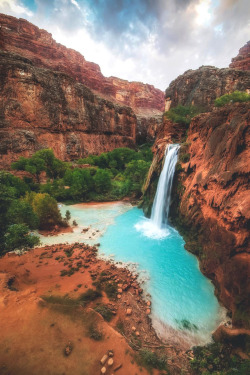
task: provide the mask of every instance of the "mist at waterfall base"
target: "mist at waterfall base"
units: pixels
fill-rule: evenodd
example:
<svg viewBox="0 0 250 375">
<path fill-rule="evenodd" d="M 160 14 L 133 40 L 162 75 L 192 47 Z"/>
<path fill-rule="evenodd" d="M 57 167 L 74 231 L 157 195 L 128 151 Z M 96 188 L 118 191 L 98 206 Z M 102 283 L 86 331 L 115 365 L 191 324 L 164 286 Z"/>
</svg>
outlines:
<svg viewBox="0 0 250 375">
<path fill-rule="evenodd" d="M 163 219 L 159 223 L 153 221 L 160 216 L 152 209 L 152 219 L 145 219 L 142 210 L 123 202 L 115 202 L 100 204 L 81 204 L 69 206 L 61 205 L 61 211 L 64 216 L 67 209 L 71 211 L 71 220 L 76 220 L 78 224 L 73 233 L 67 233 L 49 237 L 40 236 L 44 244 L 84 242 L 91 244 L 100 243 L 99 256 L 111 259 L 115 262 L 128 266 L 138 273 L 145 295 L 149 292 L 152 305 L 151 317 L 153 326 L 159 335 L 168 342 L 175 343 L 185 342 L 185 346 L 202 345 L 211 341 L 211 333 L 225 318 L 225 310 L 221 308 L 214 294 L 214 289 L 212 283 L 202 275 L 196 258 L 185 250 L 184 241 L 177 231 L 166 223 L 167 207 L 162 210 Z M 171 158 L 173 163 L 176 163 L 178 149 L 172 148 L 173 153 Z M 156 198 L 163 199 L 158 192 L 162 192 L 159 180 Z M 162 173 L 165 173 L 165 168 L 169 161 L 166 157 Z M 168 176 L 165 180 L 172 184 Z M 85 232 L 85 227 L 89 227 L 89 231 Z M 168 194 L 169 189 L 163 190 Z M 159 204 L 159 211 L 163 206 Z"/>
<path fill-rule="evenodd" d="M 152 319 L 153 325 L 157 332 L 162 338 L 171 339 L 171 342 L 182 343 L 192 345 L 205 344 L 211 340 L 211 333 L 221 321 L 223 312 L 220 308 L 213 292 L 213 286 L 200 272 L 197 259 L 184 249 L 184 241 L 177 231 L 168 224 L 168 218 L 172 185 L 178 156 L 179 144 L 167 146 L 164 164 L 159 180 L 153 205 L 151 219 L 143 218 L 141 210 L 135 208 L 118 217 L 115 224 L 109 227 L 105 235 L 101 240 L 101 250 L 106 254 L 111 253 L 115 254 L 115 259 L 124 262 L 135 262 L 141 278 L 147 279 L 146 288 L 152 299 Z"/>
</svg>

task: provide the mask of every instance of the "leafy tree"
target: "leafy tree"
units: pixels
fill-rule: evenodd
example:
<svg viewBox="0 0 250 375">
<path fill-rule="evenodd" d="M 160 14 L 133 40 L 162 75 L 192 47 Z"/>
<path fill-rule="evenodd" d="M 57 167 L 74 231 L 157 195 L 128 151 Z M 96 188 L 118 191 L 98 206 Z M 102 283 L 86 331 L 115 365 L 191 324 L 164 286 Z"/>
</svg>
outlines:
<svg viewBox="0 0 250 375">
<path fill-rule="evenodd" d="M 95 191 L 98 193 L 104 193 L 108 192 L 111 188 L 111 182 L 110 173 L 107 171 L 102 169 L 98 169 L 93 179 L 94 179 L 94 181 Z"/>
<path fill-rule="evenodd" d="M 7 220 L 9 224 L 23 224 L 27 225 L 30 229 L 34 229 L 38 228 L 39 222 L 38 216 L 35 214 L 30 204 L 22 200 L 13 200 L 11 203 L 7 213 Z"/>
<path fill-rule="evenodd" d="M 32 192 L 26 195 L 24 201 L 32 205 L 34 211 L 39 219 L 39 229 L 49 229 L 56 225 L 62 225 L 62 218 L 56 200 L 52 197 L 47 194 L 37 193 Z"/>
<path fill-rule="evenodd" d="M 131 182 L 131 191 L 135 192 L 137 195 L 141 194 L 141 189 L 147 174 L 150 166 L 150 162 L 147 162 L 143 160 L 135 160 L 128 163 L 128 164 L 125 171 L 125 176 L 127 176 Z"/>
<path fill-rule="evenodd" d="M 238 91 L 234 91 L 234 92 L 230 94 L 226 94 L 218 98 L 214 101 L 214 105 L 217 107 L 221 107 L 231 102 L 231 103 L 240 102 L 245 102 L 250 101 L 250 94 L 249 94 L 245 92 Z"/>
<path fill-rule="evenodd" d="M 17 249 L 26 249 L 31 248 L 39 244 L 40 242 L 39 237 L 29 234 L 29 228 L 24 224 L 14 224 L 10 226 L 5 234 L 5 247 L 6 251 L 11 251 Z"/>
<path fill-rule="evenodd" d="M 40 175 L 42 171 L 45 171 L 48 177 L 53 178 L 63 177 L 67 168 L 66 163 L 65 163 L 58 159 L 54 155 L 53 150 L 49 149 L 42 149 L 35 153 L 29 158 L 20 157 L 18 161 L 12 163 L 12 169 L 28 171 L 27 172 L 31 173 L 35 177 L 38 182 L 40 181 Z"/>
</svg>

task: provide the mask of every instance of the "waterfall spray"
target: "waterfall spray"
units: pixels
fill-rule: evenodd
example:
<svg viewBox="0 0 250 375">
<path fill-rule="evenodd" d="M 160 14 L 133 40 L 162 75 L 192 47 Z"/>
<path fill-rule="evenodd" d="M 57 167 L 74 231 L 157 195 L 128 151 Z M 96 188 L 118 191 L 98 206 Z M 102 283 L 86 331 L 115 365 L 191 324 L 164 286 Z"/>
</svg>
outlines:
<svg viewBox="0 0 250 375">
<path fill-rule="evenodd" d="M 169 208 L 170 207 L 171 195 L 172 186 L 176 163 L 177 163 L 179 146 L 178 144 L 171 144 L 166 148 L 165 155 L 164 166 L 160 175 L 156 193 L 153 204 L 151 218 L 152 222 L 159 228 L 164 228 L 168 222 Z"/>
<path fill-rule="evenodd" d="M 168 220 L 169 211 L 171 200 L 171 194 L 173 179 L 175 171 L 175 167 L 177 162 L 178 156 L 178 151 L 180 147 L 178 144 L 171 144 L 166 147 L 164 161 L 164 165 L 158 182 L 157 189 L 153 204 L 151 218 L 149 219 L 145 219 L 136 224 L 135 226 L 137 230 L 142 232 L 145 236 L 156 239 L 160 239 L 164 238 L 169 235 Z"/>
</svg>

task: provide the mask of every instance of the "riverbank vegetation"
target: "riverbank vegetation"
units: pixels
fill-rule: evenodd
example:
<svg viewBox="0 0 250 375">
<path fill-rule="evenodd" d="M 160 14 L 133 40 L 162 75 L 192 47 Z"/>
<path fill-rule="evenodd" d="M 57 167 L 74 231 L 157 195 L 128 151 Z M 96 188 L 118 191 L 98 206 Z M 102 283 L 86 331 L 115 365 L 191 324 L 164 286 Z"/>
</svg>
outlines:
<svg viewBox="0 0 250 375">
<path fill-rule="evenodd" d="M 39 242 L 39 238 L 30 232 L 35 229 L 49 230 L 57 226 L 68 226 L 69 217 L 62 218 L 57 202 L 73 203 L 95 201 L 109 201 L 122 199 L 127 196 L 137 200 L 141 195 L 141 189 L 152 160 L 152 153 L 149 145 L 143 145 L 137 151 L 126 148 L 119 148 L 107 153 L 103 153 L 99 156 L 93 155 L 71 162 L 64 162 L 56 158 L 52 150 L 48 149 L 39 150 L 28 158 L 22 157 L 12 164 L 13 173 L 23 173 L 23 177 L 19 178 L 8 172 L 0 171 L 0 254 L 17 249 L 24 249 L 36 246 Z"/>
</svg>

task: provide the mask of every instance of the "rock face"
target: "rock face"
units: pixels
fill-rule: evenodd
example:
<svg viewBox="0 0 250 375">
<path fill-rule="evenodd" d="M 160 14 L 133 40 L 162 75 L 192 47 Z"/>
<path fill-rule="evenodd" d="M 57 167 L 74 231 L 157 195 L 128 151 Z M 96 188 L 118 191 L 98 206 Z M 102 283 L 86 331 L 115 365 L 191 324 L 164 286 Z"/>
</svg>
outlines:
<svg viewBox="0 0 250 375">
<path fill-rule="evenodd" d="M 239 50 L 239 54 L 234 58 L 232 58 L 232 61 L 229 67 L 232 68 L 239 70 L 250 70 L 250 41 L 249 41 Z"/>
<path fill-rule="evenodd" d="M 197 116 L 193 119 L 190 126 L 186 143 L 182 146 L 179 157 L 183 169 L 177 168 L 176 176 L 173 189 L 173 202 L 170 213 L 173 222 L 184 236 L 187 242 L 187 248 L 199 257 L 201 268 L 205 275 L 212 279 L 216 287 L 216 292 L 219 298 L 226 307 L 232 311 L 234 326 L 243 327 L 249 327 L 249 285 L 247 281 L 250 269 L 249 238 L 250 208 L 249 181 L 250 134 L 249 130 L 250 116 L 250 103 L 238 103 Z M 155 151 L 159 154 L 171 137 L 168 127 L 166 127 L 164 137 L 156 142 Z"/>
<path fill-rule="evenodd" d="M 221 69 L 211 66 L 203 66 L 196 70 L 189 70 L 175 79 L 170 85 L 165 92 L 165 100 L 166 98 L 165 108 L 167 111 L 170 107 L 174 107 L 180 104 L 183 105 L 195 105 L 204 111 L 212 109 L 214 101 L 216 98 L 228 93 L 231 93 L 236 90 L 243 91 L 249 90 L 250 86 L 250 76 L 249 72 L 225 68 L 226 69 Z"/>
<path fill-rule="evenodd" d="M 114 77 L 107 78 L 103 76 L 98 65 L 91 62 L 86 61 L 81 54 L 54 41 L 50 33 L 35 26 L 24 19 L 20 19 L 2 14 L 0 14 L 0 48 L 4 50 L 16 53 L 29 59 L 37 66 L 46 68 L 66 73 L 78 81 L 84 84 L 91 89 L 96 91 L 105 96 L 110 100 L 114 100 L 124 105 L 129 106 L 137 113 L 146 117 L 150 117 L 161 114 L 164 109 L 164 93 L 160 90 L 151 85 L 145 84 L 138 82 L 130 82 Z"/>
<path fill-rule="evenodd" d="M 1 168 L 7 168 L 10 163 L 21 155 L 28 156 L 38 149 L 52 147 L 56 156 L 64 160 L 70 160 L 79 158 L 91 153 L 99 153 L 112 150 L 117 147 L 134 147 L 136 139 L 136 117 L 131 108 L 111 102 L 98 96 L 85 86 L 64 73 L 57 72 L 42 68 L 35 67 L 31 61 L 23 57 L 8 52 L 0 51 L 0 80 L 1 84 L 0 99 L 0 151 L 1 159 L 0 164 Z"/>
</svg>

